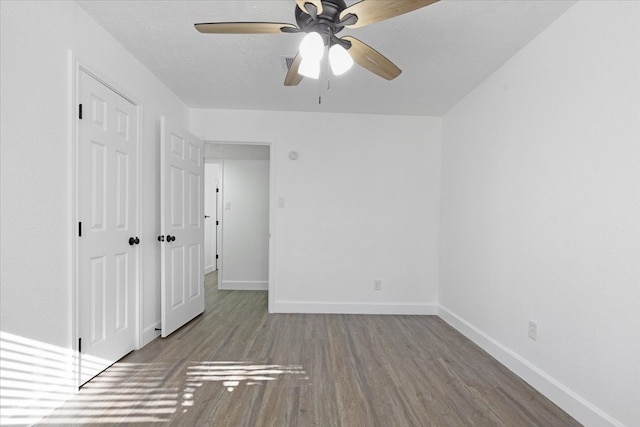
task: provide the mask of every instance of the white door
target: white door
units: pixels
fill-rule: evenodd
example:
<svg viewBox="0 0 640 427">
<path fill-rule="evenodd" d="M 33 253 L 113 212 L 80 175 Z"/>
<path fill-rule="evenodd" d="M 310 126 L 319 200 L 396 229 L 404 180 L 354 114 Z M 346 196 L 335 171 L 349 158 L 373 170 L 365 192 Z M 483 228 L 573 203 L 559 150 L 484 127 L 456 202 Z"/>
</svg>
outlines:
<svg viewBox="0 0 640 427">
<path fill-rule="evenodd" d="M 136 106 L 85 72 L 79 71 L 78 91 L 82 114 L 78 119 L 77 180 L 78 236 L 78 330 L 80 355 L 79 362 L 80 384 L 83 384 L 134 349 L 136 321 L 136 287 L 138 262 L 137 217 L 138 111 Z"/>
<path fill-rule="evenodd" d="M 215 211 L 215 218 L 214 237 L 213 235 L 214 243 L 214 247 L 215 269 L 219 270 L 220 263 L 219 265 L 220 255 L 219 256 L 220 249 L 220 215 L 219 211 L 220 195 L 220 167 L 219 164 L 216 170 L 216 175 L 215 204 L 214 213 Z"/>
<path fill-rule="evenodd" d="M 217 270 L 216 259 L 216 250 L 217 214 L 216 207 L 218 176 L 218 165 L 211 163 L 205 163 L 205 182 L 204 186 L 205 190 L 204 197 L 204 231 L 205 253 L 204 257 L 205 261 L 205 273 L 209 273 Z"/>
<path fill-rule="evenodd" d="M 204 311 L 204 211 L 203 206 L 204 192 L 204 143 L 184 130 L 177 129 L 162 116 L 161 121 L 161 238 L 161 283 L 161 337 L 167 336 Z"/>
</svg>

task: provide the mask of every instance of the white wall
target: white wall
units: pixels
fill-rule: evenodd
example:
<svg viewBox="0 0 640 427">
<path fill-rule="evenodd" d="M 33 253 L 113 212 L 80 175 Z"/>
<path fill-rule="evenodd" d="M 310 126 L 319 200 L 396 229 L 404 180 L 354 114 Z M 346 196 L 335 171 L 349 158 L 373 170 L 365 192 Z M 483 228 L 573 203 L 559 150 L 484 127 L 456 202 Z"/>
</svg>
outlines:
<svg viewBox="0 0 640 427">
<path fill-rule="evenodd" d="M 270 200 L 272 216 L 271 230 L 275 259 L 270 273 L 275 292 L 269 292 L 273 311 L 326 312 L 433 313 L 437 302 L 439 205 L 441 122 L 439 118 L 279 112 L 215 110 L 191 110 L 191 132 L 208 141 L 271 142 L 273 190 Z M 373 291 L 373 279 L 383 279 L 382 291 Z M 297 150 L 301 157 L 295 161 L 288 159 L 288 152 Z M 276 208 L 276 199 L 285 198 L 285 208 Z"/>
<path fill-rule="evenodd" d="M 440 301 L 442 315 L 586 425 L 640 425 L 640 52 L 640 2 L 579 2 L 447 114 L 444 118 Z M 527 338 L 528 319 L 538 322 L 538 341 Z"/>
<path fill-rule="evenodd" d="M 222 225 L 221 275 L 218 289 L 261 290 L 266 290 L 268 281 L 269 216 L 269 160 L 233 160 L 227 159 L 223 161 L 222 200 Z"/>
<path fill-rule="evenodd" d="M 266 145 L 236 144 L 238 143 L 225 144 L 221 143 L 205 143 L 205 158 L 212 161 L 226 159 L 251 160 L 268 160 L 270 153 L 270 147 Z"/>
<path fill-rule="evenodd" d="M 155 336 L 153 329 L 159 319 L 159 247 L 156 241 L 159 225 L 158 119 L 163 113 L 186 128 L 187 110 L 183 103 L 163 85 L 102 28 L 73 2 L 43 1 L 1 1 L 0 6 L 1 26 L 1 171 L 0 228 L 1 328 L 3 332 L 64 349 L 71 349 L 72 290 L 70 268 L 70 248 L 75 229 L 71 227 L 71 136 L 69 50 L 73 50 L 80 60 L 133 98 L 143 103 L 142 173 L 141 177 L 143 226 L 140 234 L 143 268 L 145 341 Z"/>
<path fill-rule="evenodd" d="M 204 239 L 205 243 L 204 254 L 205 274 L 209 273 L 216 270 L 216 252 L 217 232 L 216 219 L 217 221 L 216 202 L 217 195 L 216 190 L 219 185 L 220 175 L 219 164 L 215 163 L 205 163 L 204 167 L 205 171 L 204 208 L 204 215 L 210 217 L 205 219 L 205 225 L 204 229 L 205 235 Z"/>
</svg>

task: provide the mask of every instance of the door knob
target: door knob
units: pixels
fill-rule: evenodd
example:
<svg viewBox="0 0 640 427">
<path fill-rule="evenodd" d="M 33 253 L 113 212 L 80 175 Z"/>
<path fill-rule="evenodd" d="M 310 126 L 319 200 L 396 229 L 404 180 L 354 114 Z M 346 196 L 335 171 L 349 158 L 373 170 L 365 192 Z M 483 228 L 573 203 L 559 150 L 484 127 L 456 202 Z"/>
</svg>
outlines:
<svg viewBox="0 0 640 427">
<path fill-rule="evenodd" d="M 128 243 L 129 241 L 129 245 L 139 244 L 140 241 L 138 237 L 130 237 Z"/>
<path fill-rule="evenodd" d="M 167 242 L 171 242 L 176 240 L 175 236 L 167 235 Z"/>
<path fill-rule="evenodd" d="M 163 235 L 159 235 L 157 239 L 160 242 L 164 242 L 165 240 L 165 236 Z"/>
</svg>

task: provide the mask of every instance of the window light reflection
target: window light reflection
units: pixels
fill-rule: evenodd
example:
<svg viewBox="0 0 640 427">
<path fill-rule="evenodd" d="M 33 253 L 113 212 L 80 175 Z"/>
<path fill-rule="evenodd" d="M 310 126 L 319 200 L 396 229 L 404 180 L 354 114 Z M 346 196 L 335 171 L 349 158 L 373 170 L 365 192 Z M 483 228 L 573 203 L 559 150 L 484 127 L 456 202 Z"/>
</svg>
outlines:
<svg viewBox="0 0 640 427">
<path fill-rule="evenodd" d="M 119 362 L 92 380 L 77 393 L 73 370 L 75 355 L 69 350 L 17 336 L 0 331 L 0 425 L 60 424 L 127 423 L 166 423 L 174 421 L 176 414 L 186 413 L 197 404 L 198 400 L 207 400 L 202 388 L 204 384 L 218 383 L 229 393 L 243 386 L 255 386 L 283 379 L 309 380 L 302 367 L 285 365 L 227 361 L 190 361 L 178 374 L 171 374 L 174 365 L 162 362 L 143 363 Z"/>
</svg>

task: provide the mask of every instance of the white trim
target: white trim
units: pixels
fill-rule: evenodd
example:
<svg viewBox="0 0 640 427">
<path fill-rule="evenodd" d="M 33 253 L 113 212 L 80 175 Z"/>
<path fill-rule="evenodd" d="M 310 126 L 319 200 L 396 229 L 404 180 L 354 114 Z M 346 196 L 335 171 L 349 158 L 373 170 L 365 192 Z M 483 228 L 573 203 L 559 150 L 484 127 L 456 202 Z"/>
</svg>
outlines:
<svg viewBox="0 0 640 427">
<path fill-rule="evenodd" d="M 219 282 L 218 289 L 221 290 L 247 290 L 268 291 L 268 281 L 225 281 L 223 282 Z"/>
<path fill-rule="evenodd" d="M 136 107 L 137 113 L 137 201 L 136 224 L 138 235 L 142 232 L 142 169 L 143 117 L 143 108 L 142 103 L 128 95 L 124 95 L 129 91 L 123 91 L 120 85 L 116 84 L 95 71 L 97 68 L 78 56 L 71 50 L 69 50 L 69 109 L 69 138 L 71 171 L 69 173 L 72 195 L 70 205 L 71 255 L 70 259 L 71 295 L 71 305 L 73 309 L 71 315 L 71 334 L 72 338 L 71 349 L 74 355 L 73 372 L 76 386 L 80 387 L 80 377 L 78 350 L 79 321 L 78 282 L 78 236 L 77 231 L 79 215 L 78 210 L 78 149 L 79 123 L 77 117 L 77 106 L 79 102 L 79 80 L 80 72 L 84 72 L 118 94 Z M 134 349 L 140 349 L 142 345 L 142 329 L 143 301 L 142 284 L 143 258 L 140 248 L 136 248 L 137 254 L 137 278 L 135 286 L 135 293 L 136 297 Z"/>
<path fill-rule="evenodd" d="M 144 119 L 143 104 L 138 102 L 133 102 L 137 107 L 138 113 L 137 120 L 138 118 L 137 170 L 137 235 L 142 239 L 146 238 L 142 234 L 144 229 L 143 224 L 144 212 L 143 208 L 144 206 L 142 196 L 142 172 L 143 167 L 142 154 L 142 147 L 144 139 Z M 137 307 L 136 319 L 135 350 L 141 349 L 145 344 L 142 343 L 143 338 L 144 318 L 143 320 L 144 312 L 144 276 L 144 264 L 142 247 L 136 245 L 137 257 L 137 275 L 136 296 L 138 304 Z"/>
<path fill-rule="evenodd" d="M 278 152 L 276 140 L 269 144 L 269 202 L 268 211 L 269 217 L 268 268 L 268 312 L 271 313 L 275 312 L 276 292 L 276 264 L 275 259 L 277 230 L 276 226 L 277 222 L 276 220 L 277 210 L 276 206 L 277 192 L 277 176 L 276 172 Z"/>
<path fill-rule="evenodd" d="M 72 374 L 74 384 L 77 388 L 80 382 L 79 357 L 78 353 L 79 307 L 77 299 L 78 255 L 77 229 L 78 225 L 77 197 L 78 193 L 77 170 L 77 146 L 78 124 L 76 116 L 78 101 L 78 92 L 77 61 L 73 51 L 69 49 L 68 54 L 69 79 L 68 96 L 69 106 L 68 110 L 69 124 L 69 164 L 68 177 L 71 191 L 69 216 L 70 244 L 69 270 L 71 285 L 71 336 L 72 340 L 71 347 L 73 357 Z"/>
<path fill-rule="evenodd" d="M 218 256 L 217 260 L 218 276 L 218 283 L 222 282 L 224 275 L 223 267 L 224 253 L 223 249 L 224 247 L 224 227 L 225 221 L 224 198 L 224 170 L 225 164 L 224 159 L 221 159 L 219 163 L 219 192 L 217 193 L 218 201 L 217 199 L 218 212 L 217 212 L 221 226 L 218 227 L 216 236 L 217 240 L 217 246 L 216 255 Z"/>
<path fill-rule="evenodd" d="M 514 373 L 581 423 L 585 425 L 590 425 L 624 427 L 624 425 L 574 392 L 566 386 L 521 356 L 486 334 L 441 304 L 438 308 L 438 315 L 446 322 L 467 337 Z"/>
<path fill-rule="evenodd" d="M 438 315 L 438 306 L 434 304 L 387 303 L 358 303 L 324 302 L 292 301 L 276 301 L 273 307 L 272 313 L 303 313 L 326 314 L 367 314 L 390 315 Z"/>
</svg>

